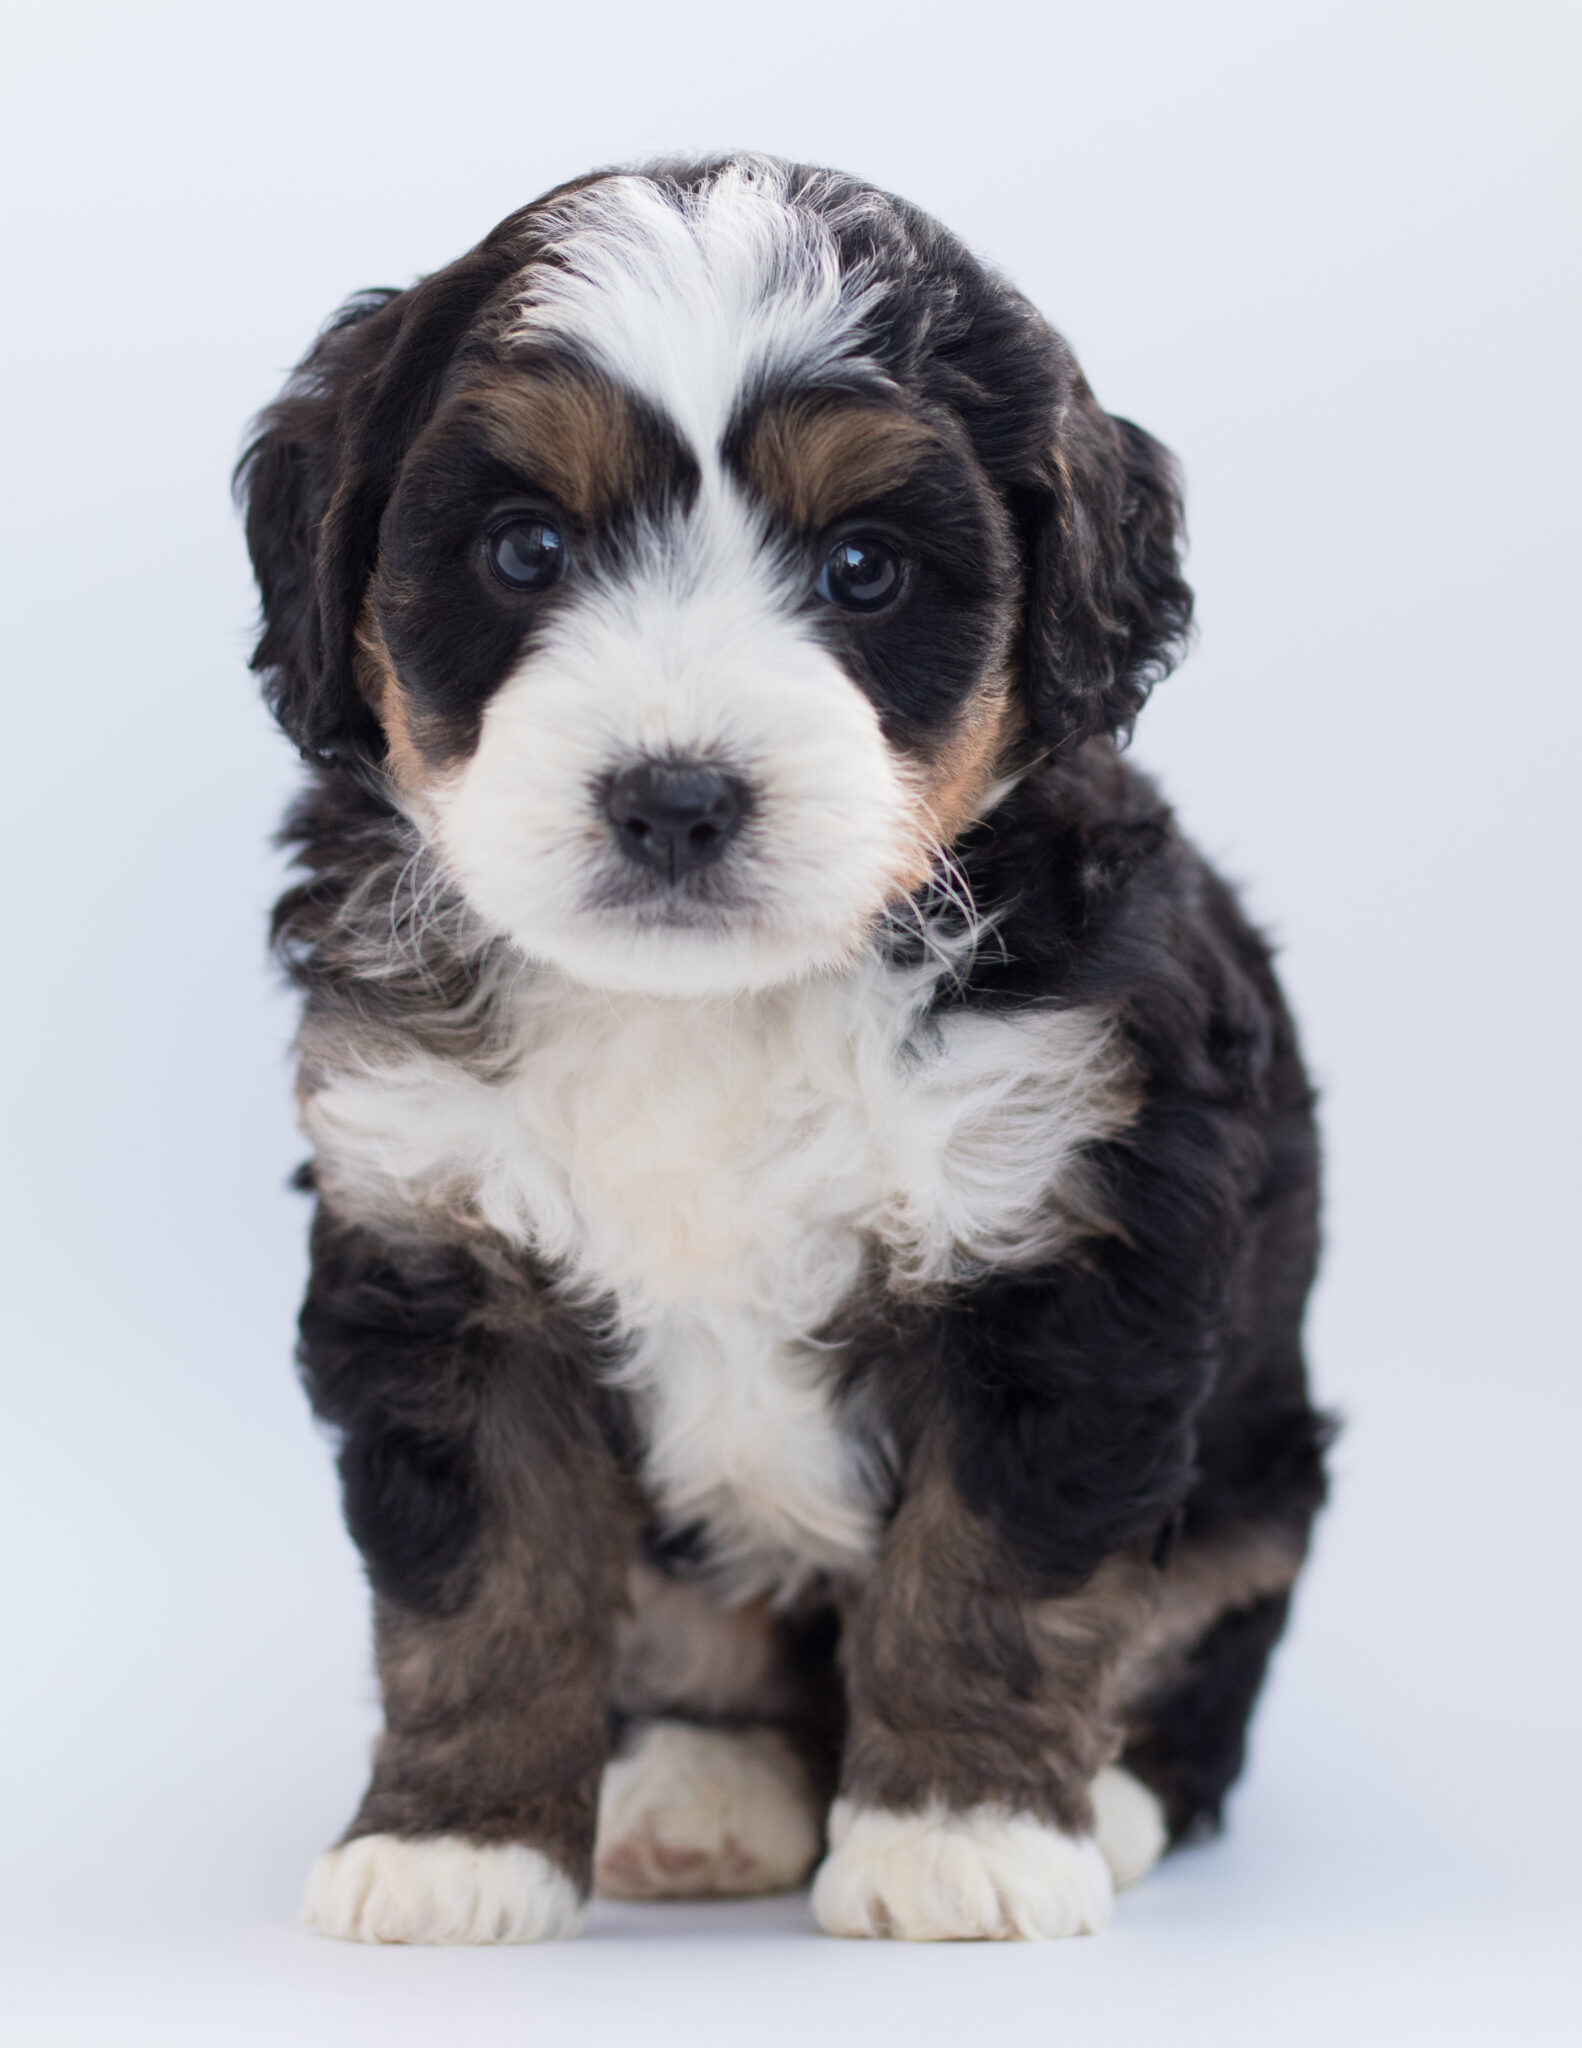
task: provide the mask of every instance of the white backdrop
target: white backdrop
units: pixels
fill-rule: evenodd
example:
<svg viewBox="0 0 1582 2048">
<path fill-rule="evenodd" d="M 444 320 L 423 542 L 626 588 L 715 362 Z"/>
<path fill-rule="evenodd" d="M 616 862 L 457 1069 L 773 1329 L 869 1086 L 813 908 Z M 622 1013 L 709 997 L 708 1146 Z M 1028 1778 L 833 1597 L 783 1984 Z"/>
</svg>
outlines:
<svg viewBox="0 0 1582 2048">
<path fill-rule="evenodd" d="M 1578 1649 L 1577 1040 L 1577 324 L 1574 10 L 1533 0 L 1216 0 L 822 9 L 612 0 L 595 9 L 279 0 L 268 9 L 60 3 L 13 23 L 5 49 L 4 571 L 6 1252 L 6 1662 L 0 1842 L 16 1949 L 0 1997 L 20 2043 L 393 2043 L 504 2032 L 544 2042 L 1019 2038 L 1277 2042 L 1560 2041 L 1576 2018 Z M 539 189 L 598 162 L 739 143 L 838 164 L 918 199 L 1013 274 L 1072 340 L 1101 399 L 1173 444 L 1187 467 L 1201 641 L 1143 719 L 1137 748 L 1276 934 L 1328 1107 L 1330 1248 L 1312 1334 L 1319 1389 L 1349 1417 L 1331 1510 L 1226 1842 L 1168 1864 L 1101 1940 L 1028 1951 L 872 1949 L 812 1937 L 804 1903 L 600 1910 L 590 1941 L 546 1952 L 356 1952 L 295 1932 L 296 1885 L 356 1798 L 370 1711 L 361 1588 L 289 1358 L 306 1214 L 290 1194 L 289 1009 L 264 966 L 261 924 L 279 873 L 266 841 L 294 772 L 244 673 L 252 599 L 226 480 L 245 425 L 342 295 L 440 265 Z"/>
</svg>

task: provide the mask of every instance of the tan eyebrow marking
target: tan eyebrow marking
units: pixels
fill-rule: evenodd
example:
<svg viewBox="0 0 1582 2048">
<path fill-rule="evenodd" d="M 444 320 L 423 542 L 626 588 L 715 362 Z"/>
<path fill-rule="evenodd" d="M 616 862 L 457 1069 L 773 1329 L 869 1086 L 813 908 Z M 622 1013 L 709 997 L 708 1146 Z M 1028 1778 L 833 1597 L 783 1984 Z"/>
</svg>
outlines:
<svg viewBox="0 0 1582 2048">
<path fill-rule="evenodd" d="M 752 430 L 744 454 L 743 469 L 749 485 L 800 530 L 814 530 L 903 484 L 925 452 L 940 445 L 934 431 L 922 422 L 894 408 L 863 402 L 840 402 L 816 395 L 789 399 L 765 411 Z"/>
<path fill-rule="evenodd" d="M 645 481 L 645 439 L 634 406 L 615 386 L 584 376 L 537 371 L 532 375 L 496 379 L 469 394 L 467 406 L 483 424 L 490 446 L 506 461 L 551 494 L 567 511 L 591 521 L 635 496 Z"/>
</svg>

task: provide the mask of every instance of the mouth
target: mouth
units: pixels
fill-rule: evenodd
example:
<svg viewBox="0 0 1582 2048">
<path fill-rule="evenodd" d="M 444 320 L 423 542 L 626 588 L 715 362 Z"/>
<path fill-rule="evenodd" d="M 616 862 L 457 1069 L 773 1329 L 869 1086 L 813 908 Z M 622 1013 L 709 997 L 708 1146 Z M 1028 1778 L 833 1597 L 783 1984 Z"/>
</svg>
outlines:
<svg viewBox="0 0 1582 2048">
<path fill-rule="evenodd" d="M 609 870 L 583 892 L 577 910 L 553 930 L 519 938 L 525 949 L 589 985 L 660 995 L 723 995 L 756 991 L 837 970 L 852 963 L 882 916 L 882 904 L 868 917 L 821 915 L 816 892 L 793 893 L 782 879 L 772 886 L 734 861 L 671 881 L 625 868 Z"/>
<path fill-rule="evenodd" d="M 723 934 L 740 925 L 762 921 L 768 909 L 743 870 L 745 863 L 738 859 L 700 871 L 677 873 L 661 860 L 642 870 L 622 860 L 618 865 L 606 859 L 584 885 L 579 909 L 591 918 L 638 929 Z"/>
</svg>

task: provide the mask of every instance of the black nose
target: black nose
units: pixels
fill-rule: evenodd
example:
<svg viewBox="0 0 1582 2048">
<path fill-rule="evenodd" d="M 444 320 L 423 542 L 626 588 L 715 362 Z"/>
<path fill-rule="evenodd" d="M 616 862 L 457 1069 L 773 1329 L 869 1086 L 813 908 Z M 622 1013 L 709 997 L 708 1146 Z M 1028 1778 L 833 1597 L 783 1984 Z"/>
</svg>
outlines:
<svg viewBox="0 0 1582 2048">
<path fill-rule="evenodd" d="M 672 880 L 717 861 L 738 829 L 745 811 L 747 792 L 740 779 L 708 763 L 664 763 L 650 760 L 629 768 L 615 778 L 606 797 L 606 810 L 623 853 Z"/>
</svg>

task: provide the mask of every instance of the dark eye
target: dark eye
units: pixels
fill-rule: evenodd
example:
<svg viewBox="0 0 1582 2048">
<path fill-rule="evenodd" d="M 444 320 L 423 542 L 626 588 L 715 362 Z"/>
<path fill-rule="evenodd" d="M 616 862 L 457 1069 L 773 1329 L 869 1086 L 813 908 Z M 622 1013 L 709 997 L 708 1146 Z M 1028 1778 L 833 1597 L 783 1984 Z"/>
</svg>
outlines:
<svg viewBox="0 0 1582 2048">
<path fill-rule="evenodd" d="M 841 539 L 830 549 L 820 569 L 815 586 L 819 597 L 848 610 L 866 613 L 881 610 L 900 597 L 904 581 L 904 561 L 899 551 L 890 543 L 876 538 L 857 536 Z"/>
<path fill-rule="evenodd" d="M 566 548 L 560 529 L 546 520 L 524 517 L 505 522 L 493 529 L 487 542 L 490 566 L 499 580 L 513 590 L 540 590 L 558 583 L 566 569 Z"/>
</svg>

